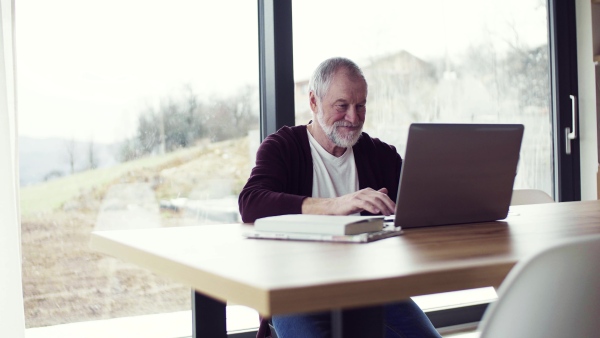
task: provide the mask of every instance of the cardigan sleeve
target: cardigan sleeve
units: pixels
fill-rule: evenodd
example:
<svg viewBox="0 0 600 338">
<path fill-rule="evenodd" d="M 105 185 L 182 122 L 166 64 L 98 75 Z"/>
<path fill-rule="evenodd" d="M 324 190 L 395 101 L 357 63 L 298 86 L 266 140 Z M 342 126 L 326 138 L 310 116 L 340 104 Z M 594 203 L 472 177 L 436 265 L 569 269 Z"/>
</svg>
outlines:
<svg viewBox="0 0 600 338">
<path fill-rule="evenodd" d="M 396 150 L 394 146 L 387 144 L 376 138 L 372 138 L 364 132 L 363 135 L 355 146 L 354 153 L 359 181 L 360 189 L 369 188 L 377 190 L 383 188 L 387 188 L 389 198 L 396 202 L 400 174 L 403 160 Z M 362 214 L 368 214 L 366 211 Z"/>
<path fill-rule="evenodd" d="M 284 127 L 264 140 L 257 151 L 256 158 L 256 163 L 246 184 L 240 193 L 238 203 L 243 222 L 252 223 L 258 218 L 277 215 L 290 214 L 298 214 L 302 212 L 301 206 L 304 199 L 312 194 L 312 160 L 305 127 Z"/>
</svg>

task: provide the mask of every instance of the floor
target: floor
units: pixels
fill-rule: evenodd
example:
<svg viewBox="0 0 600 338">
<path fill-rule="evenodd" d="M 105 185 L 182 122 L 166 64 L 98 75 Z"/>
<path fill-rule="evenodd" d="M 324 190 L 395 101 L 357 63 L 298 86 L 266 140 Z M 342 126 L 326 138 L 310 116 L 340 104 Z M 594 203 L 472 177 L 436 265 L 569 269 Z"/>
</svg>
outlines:
<svg viewBox="0 0 600 338">
<path fill-rule="evenodd" d="M 96 338 L 103 338 L 107 337 L 120 338 L 142 337 L 147 338 L 178 338 L 191 336 L 191 310 L 172 313 L 140 316 L 74 323 L 29 329 L 25 329 L 25 338 L 73 338 L 77 337 Z M 227 325 L 228 331 L 239 331 L 255 327 L 258 320 L 255 310 L 242 306 L 230 305 L 227 309 Z M 478 338 L 479 334 L 473 331 L 473 326 L 466 328 L 457 328 L 442 334 L 444 338 Z"/>
<path fill-rule="evenodd" d="M 445 335 L 442 337 L 447 338 L 477 338 L 479 337 L 479 333 L 477 332 L 472 332 L 468 333 L 465 333 L 449 335 Z"/>
<path fill-rule="evenodd" d="M 74 323 L 44 327 L 25 329 L 25 338 L 78 338 L 82 337 L 91 338 L 130 338 L 134 337 L 155 338 L 173 338 L 190 337 L 192 329 L 191 318 L 191 311 L 183 311 L 179 312 L 119 318 L 94 321 Z M 236 305 L 229 305 L 227 309 L 227 331 L 239 331 L 257 327 L 258 317 L 255 311 L 247 307 Z"/>
<path fill-rule="evenodd" d="M 443 334 L 443 338 L 479 338 L 479 333 L 473 329 L 469 329 L 471 330 L 467 330 L 453 333 Z"/>
</svg>

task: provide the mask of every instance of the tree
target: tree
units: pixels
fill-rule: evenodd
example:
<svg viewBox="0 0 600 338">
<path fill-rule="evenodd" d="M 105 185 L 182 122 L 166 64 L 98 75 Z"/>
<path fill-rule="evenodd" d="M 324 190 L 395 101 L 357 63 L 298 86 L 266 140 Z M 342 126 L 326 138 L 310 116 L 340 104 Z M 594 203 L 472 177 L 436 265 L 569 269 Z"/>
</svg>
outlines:
<svg viewBox="0 0 600 338">
<path fill-rule="evenodd" d="M 138 119 L 138 124 L 136 142 L 127 144 L 130 146 L 134 146 L 137 150 L 129 153 L 132 155 L 138 155 L 134 157 L 144 154 L 148 154 L 153 152 L 161 142 L 160 131 L 161 122 L 152 108 L 148 108 L 146 112 L 140 115 Z"/>
<path fill-rule="evenodd" d="M 255 95 L 257 95 L 257 88 L 249 85 L 243 87 L 237 92 L 230 97 L 220 98 L 213 98 L 209 107 L 209 118 L 206 122 L 209 138 L 213 141 L 219 141 L 238 137 L 247 134 L 248 130 L 256 125 L 258 121 L 258 109 L 255 103 L 256 102 Z"/>
<path fill-rule="evenodd" d="M 94 144 L 93 139 L 91 139 L 88 144 L 88 169 L 96 169 L 98 166 L 98 161 L 95 154 L 95 148 Z"/>
<path fill-rule="evenodd" d="M 249 128 L 254 127 L 258 121 L 257 88 L 253 86 L 245 86 L 233 95 L 223 98 L 213 98 L 207 103 L 201 102 L 190 86 L 186 86 L 181 97 L 169 97 L 162 100 L 158 108 L 148 107 L 138 118 L 138 125 L 135 138 L 126 142 L 122 145 L 120 157 L 123 160 L 130 160 L 146 154 L 169 152 L 181 148 L 189 147 L 199 140 L 208 137 L 212 141 L 220 141 L 244 135 L 248 132 Z"/>
<path fill-rule="evenodd" d="M 74 174 L 75 172 L 76 149 L 76 143 L 73 137 L 70 140 L 65 142 L 66 157 L 70 168 L 70 174 Z"/>
<path fill-rule="evenodd" d="M 547 108 L 549 104 L 548 96 L 549 90 L 549 72 L 548 45 L 543 45 L 536 48 L 527 49 L 515 48 L 507 55 L 506 62 L 507 71 L 510 75 L 507 79 L 511 88 L 514 88 L 519 94 L 517 95 L 520 111 L 527 107 L 534 107 Z"/>
</svg>

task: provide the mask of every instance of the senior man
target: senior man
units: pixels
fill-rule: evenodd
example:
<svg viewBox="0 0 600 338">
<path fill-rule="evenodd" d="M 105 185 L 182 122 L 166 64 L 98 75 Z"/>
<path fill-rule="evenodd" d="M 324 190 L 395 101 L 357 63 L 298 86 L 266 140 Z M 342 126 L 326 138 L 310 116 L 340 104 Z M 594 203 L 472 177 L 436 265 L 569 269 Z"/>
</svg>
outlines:
<svg viewBox="0 0 600 338">
<path fill-rule="evenodd" d="M 257 218 L 286 214 L 326 214 L 339 215 L 362 214 L 378 214 L 389 215 L 394 213 L 397 190 L 402 160 L 394 147 L 368 135 L 362 131 L 366 115 L 367 83 L 361 69 L 352 61 L 345 58 L 330 58 L 321 63 L 314 72 L 309 83 L 309 102 L 314 118 L 308 125 L 284 127 L 266 138 L 258 149 L 255 165 L 248 181 L 239 196 L 239 207 L 243 222 L 254 222 Z M 441 337 L 417 304 L 410 300 L 384 306 L 385 337 Z M 271 319 L 278 338 L 301 337 L 329 337 L 331 329 L 330 313 L 314 313 L 276 316 Z M 358 336 L 369 337 L 370 330 L 378 321 L 373 307 L 356 310 L 363 332 L 353 332 Z M 257 337 L 268 337 L 270 329 L 263 318 Z"/>
</svg>

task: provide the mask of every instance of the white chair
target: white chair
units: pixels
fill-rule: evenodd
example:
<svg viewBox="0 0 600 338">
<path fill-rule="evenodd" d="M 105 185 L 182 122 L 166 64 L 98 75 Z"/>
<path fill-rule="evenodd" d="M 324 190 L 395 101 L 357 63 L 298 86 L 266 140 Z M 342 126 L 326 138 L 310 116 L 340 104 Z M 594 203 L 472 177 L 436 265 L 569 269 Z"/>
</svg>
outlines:
<svg viewBox="0 0 600 338">
<path fill-rule="evenodd" d="M 539 204 L 544 203 L 551 203 L 555 202 L 553 198 L 542 190 L 532 189 L 514 189 L 511 200 L 511 205 Z"/>
<path fill-rule="evenodd" d="M 548 248 L 518 263 L 511 271 L 498 290 L 498 300 L 490 305 L 479 326 L 480 338 L 521 338 L 525 338 L 600 337 L 600 265 L 597 261 L 600 257 L 600 235 L 592 235 L 573 240 Z"/>
</svg>

